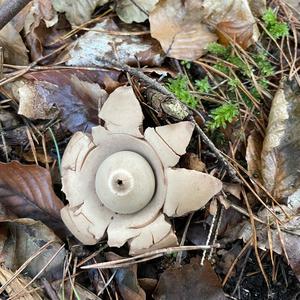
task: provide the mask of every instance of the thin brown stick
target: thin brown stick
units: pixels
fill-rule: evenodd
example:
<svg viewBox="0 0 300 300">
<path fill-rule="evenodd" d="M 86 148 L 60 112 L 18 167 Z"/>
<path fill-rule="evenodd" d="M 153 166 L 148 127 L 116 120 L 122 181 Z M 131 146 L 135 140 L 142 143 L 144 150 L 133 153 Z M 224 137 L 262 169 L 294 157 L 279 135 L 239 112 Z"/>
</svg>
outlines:
<svg viewBox="0 0 300 300">
<path fill-rule="evenodd" d="M 6 0 L 0 7 L 0 30 L 10 21 L 14 18 L 13 17 L 17 15 L 31 0 Z"/>
<path fill-rule="evenodd" d="M 172 247 L 155 250 L 145 253 L 132 257 L 119 259 L 117 260 L 100 263 L 84 266 L 80 268 L 85 269 L 89 269 L 98 268 L 102 269 L 107 268 L 117 268 L 121 266 L 126 263 L 139 263 L 139 261 L 145 261 L 145 258 L 152 259 L 156 258 L 165 254 L 170 254 L 176 252 L 184 251 L 201 250 L 205 250 L 213 248 L 219 248 L 221 244 L 217 244 L 213 245 L 206 245 L 188 246 L 184 246 Z"/>
</svg>

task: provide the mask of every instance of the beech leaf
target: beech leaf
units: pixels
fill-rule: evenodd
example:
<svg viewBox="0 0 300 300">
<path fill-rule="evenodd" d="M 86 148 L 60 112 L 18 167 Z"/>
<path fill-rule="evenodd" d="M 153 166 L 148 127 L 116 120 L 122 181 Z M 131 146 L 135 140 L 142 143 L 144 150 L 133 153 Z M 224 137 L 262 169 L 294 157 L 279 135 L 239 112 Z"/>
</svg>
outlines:
<svg viewBox="0 0 300 300">
<path fill-rule="evenodd" d="M 269 116 L 269 120 L 261 156 L 262 170 L 262 174 L 264 185 L 272 195 L 281 201 L 289 197 L 289 201 L 293 202 L 293 206 L 300 207 L 299 195 L 300 191 L 300 177 L 299 173 L 300 157 L 300 138 L 299 134 L 300 130 L 300 90 L 297 81 L 282 82 L 273 100 L 271 110 Z"/>
<path fill-rule="evenodd" d="M 0 163 L 0 194 L 1 204 L 19 217 L 40 220 L 51 227 L 54 227 L 61 223 L 60 210 L 63 206 L 63 204 L 53 191 L 51 179 L 48 170 L 36 165 L 23 165 L 18 162 L 14 161 L 9 163 Z"/>
</svg>

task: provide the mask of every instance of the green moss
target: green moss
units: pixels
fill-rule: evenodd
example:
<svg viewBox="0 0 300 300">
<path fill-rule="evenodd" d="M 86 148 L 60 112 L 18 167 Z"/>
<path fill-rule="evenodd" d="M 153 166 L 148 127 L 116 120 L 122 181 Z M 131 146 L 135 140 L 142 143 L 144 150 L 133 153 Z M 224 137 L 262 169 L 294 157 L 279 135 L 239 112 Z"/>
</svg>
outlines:
<svg viewBox="0 0 300 300">
<path fill-rule="evenodd" d="M 212 110 L 211 110 L 210 114 L 211 120 L 207 123 L 207 127 L 212 131 L 216 129 L 221 127 L 226 128 L 227 124 L 232 122 L 234 118 L 238 115 L 238 108 L 236 104 L 230 102 L 222 105 Z"/>
<path fill-rule="evenodd" d="M 188 88 L 188 79 L 185 75 L 180 75 L 173 79 L 169 79 L 166 85 L 169 90 L 180 100 L 192 108 L 196 108 L 198 104 L 198 102 L 196 98 L 192 95 Z"/>
<path fill-rule="evenodd" d="M 289 28 L 287 24 L 288 23 L 278 21 L 277 17 L 277 13 L 270 8 L 268 9 L 267 9 L 262 18 L 264 22 L 267 29 L 271 35 L 274 39 L 278 39 L 282 37 L 287 36 L 289 33 Z"/>
<path fill-rule="evenodd" d="M 195 85 L 197 89 L 200 93 L 209 93 L 212 89 L 208 79 L 208 77 L 207 75 L 204 79 L 198 80 L 195 81 Z"/>
</svg>

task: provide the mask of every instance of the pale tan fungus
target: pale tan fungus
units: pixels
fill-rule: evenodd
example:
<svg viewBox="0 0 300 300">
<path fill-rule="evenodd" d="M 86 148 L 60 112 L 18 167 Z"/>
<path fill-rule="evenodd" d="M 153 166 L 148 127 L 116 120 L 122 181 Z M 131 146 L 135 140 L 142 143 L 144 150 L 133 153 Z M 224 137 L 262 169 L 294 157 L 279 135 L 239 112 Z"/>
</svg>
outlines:
<svg viewBox="0 0 300 300">
<path fill-rule="evenodd" d="M 164 247 L 176 245 L 177 239 L 169 221 L 165 219 L 164 213 L 169 216 L 180 216 L 203 207 L 222 187 L 222 183 L 216 178 L 207 174 L 191 170 L 171 168 L 177 164 L 181 155 L 185 152 L 195 126 L 190 122 L 185 122 L 153 128 L 147 128 L 144 137 L 141 130 L 143 118 L 142 110 L 135 96 L 131 87 L 119 87 L 110 95 L 100 111 L 99 116 L 104 122 L 104 126 L 97 126 L 92 129 L 92 136 L 78 131 L 70 141 L 63 156 L 62 169 L 62 177 L 63 189 L 69 201 L 69 205 L 62 209 L 61 215 L 65 223 L 72 233 L 84 244 L 95 244 L 107 233 L 108 245 L 114 247 L 120 247 L 128 242 L 131 254 L 136 254 Z"/>
</svg>

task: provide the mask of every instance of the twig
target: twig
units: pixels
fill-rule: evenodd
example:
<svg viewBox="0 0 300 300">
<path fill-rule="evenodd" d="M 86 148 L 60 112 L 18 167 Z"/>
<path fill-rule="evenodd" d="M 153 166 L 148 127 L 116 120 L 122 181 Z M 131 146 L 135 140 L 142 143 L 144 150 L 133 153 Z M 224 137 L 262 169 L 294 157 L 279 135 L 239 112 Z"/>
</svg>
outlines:
<svg viewBox="0 0 300 300">
<path fill-rule="evenodd" d="M 114 67 L 122 70 L 129 73 L 129 74 L 138 78 L 147 84 L 154 89 L 163 94 L 173 99 L 176 104 L 177 102 L 181 106 L 185 106 L 189 113 L 189 118 L 195 125 L 196 129 L 204 143 L 209 147 L 212 152 L 214 152 L 219 161 L 222 163 L 228 172 L 228 175 L 235 181 L 240 182 L 233 167 L 229 163 L 226 159 L 213 143 L 198 125 L 192 115 L 190 109 L 179 100 L 175 96 L 175 95 L 166 88 L 153 79 L 144 74 L 143 72 L 135 68 L 129 66 L 114 59 L 110 60 L 107 60 L 103 58 L 98 57 L 97 60 L 101 62 L 110 67 Z"/>
<path fill-rule="evenodd" d="M 10 21 L 14 18 L 13 17 L 17 15 L 31 0 L 6 0 L 0 7 L 0 30 Z"/>
<path fill-rule="evenodd" d="M 138 263 L 145 260 L 146 257 L 148 260 L 156 258 L 164 255 L 165 254 L 170 254 L 175 252 L 184 251 L 201 250 L 205 250 L 213 248 L 219 248 L 221 244 L 216 244 L 214 245 L 204 245 L 190 246 L 186 246 L 172 247 L 155 250 L 142 254 L 132 257 L 119 259 L 117 260 L 100 263 L 84 266 L 80 268 L 85 269 L 89 269 L 98 268 L 102 269 L 109 268 L 117 268 L 121 267 L 125 263 Z"/>
<path fill-rule="evenodd" d="M 216 147 L 214 144 L 208 137 L 196 122 L 193 116 L 190 116 L 189 118 L 195 125 L 196 130 L 204 142 L 214 154 L 215 154 L 217 158 L 223 165 L 226 169 L 228 173 L 229 176 L 236 182 L 240 182 L 240 179 L 237 177 L 236 172 L 229 162 L 226 159 L 222 154 L 220 150 L 216 148 Z"/>
</svg>

